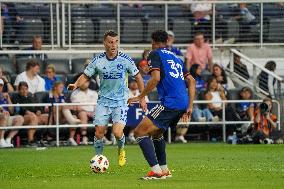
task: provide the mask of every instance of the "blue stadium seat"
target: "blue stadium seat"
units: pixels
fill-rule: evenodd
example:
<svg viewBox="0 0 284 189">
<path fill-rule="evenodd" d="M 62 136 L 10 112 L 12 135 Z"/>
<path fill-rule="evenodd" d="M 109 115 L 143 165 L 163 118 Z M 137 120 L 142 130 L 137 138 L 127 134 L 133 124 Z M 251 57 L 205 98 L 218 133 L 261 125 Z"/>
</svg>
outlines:
<svg viewBox="0 0 284 189">
<path fill-rule="evenodd" d="M 21 17 L 24 17 L 24 19 L 29 17 L 33 17 L 33 18 L 38 16 L 38 10 L 36 6 L 35 8 L 35 6 L 31 4 L 27 4 L 15 3 L 15 10 L 17 11 L 17 15 Z"/>
<path fill-rule="evenodd" d="M 169 5 L 168 8 L 168 17 L 170 18 L 174 18 L 174 19 L 178 17 L 182 17 L 184 18 L 185 16 L 183 11 L 184 11 L 182 6 L 180 5 Z"/>
<path fill-rule="evenodd" d="M 53 64 L 55 67 L 56 74 L 65 74 L 65 75 L 70 73 L 71 71 L 70 72 L 69 60 L 67 59 L 49 59 L 46 61 L 46 65 Z"/>
<path fill-rule="evenodd" d="M 93 19 L 100 18 L 113 17 L 113 19 L 116 15 L 116 11 L 114 6 L 98 5 L 90 5 L 89 8 L 89 16 Z"/>
</svg>

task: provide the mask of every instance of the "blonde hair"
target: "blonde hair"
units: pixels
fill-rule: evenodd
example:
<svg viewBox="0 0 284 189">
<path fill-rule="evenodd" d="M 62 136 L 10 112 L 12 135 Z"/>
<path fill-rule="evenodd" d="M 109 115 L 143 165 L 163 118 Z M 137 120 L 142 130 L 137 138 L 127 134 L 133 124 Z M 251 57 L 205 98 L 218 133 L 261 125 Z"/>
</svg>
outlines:
<svg viewBox="0 0 284 189">
<path fill-rule="evenodd" d="M 45 70 L 50 69 L 54 72 L 55 72 L 55 66 L 53 64 L 49 64 L 46 68 L 47 69 Z"/>
</svg>

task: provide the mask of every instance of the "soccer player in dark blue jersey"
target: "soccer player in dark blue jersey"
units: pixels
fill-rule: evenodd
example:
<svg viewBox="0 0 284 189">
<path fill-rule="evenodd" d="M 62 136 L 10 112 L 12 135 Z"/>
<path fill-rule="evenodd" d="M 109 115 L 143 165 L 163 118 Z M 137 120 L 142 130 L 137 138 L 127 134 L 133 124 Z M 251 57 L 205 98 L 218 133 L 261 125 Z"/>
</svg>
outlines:
<svg viewBox="0 0 284 189">
<path fill-rule="evenodd" d="M 185 118 L 191 116 L 193 105 L 193 101 L 195 93 L 195 81 L 186 69 L 184 63 L 173 53 L 166 48 L 166 44 L 168 36 L 167 32 L 159 30 L 152 33 L 152 51 L 149 55 L 148 62 L 150 69 L 151 78 L 148 82 L 145 88 L 139 96 L 129 99 L 128 102 L 130 104 L 134 102 L 140 101 L 154 89 L 157 87 L 158 92 L 161 103 L 148 112 L 150 113 L 140 122 L 134 132 L 136 139 L 139 144 L 144 156 L 151 168 L 147 175 L 141 179 L 160 179 L 172 176 L 167 166 L 165 147 L 165 141 L 162 134 L 167 130 L 169 126 L 175 126 L 182 117 Z"/>
</svg>

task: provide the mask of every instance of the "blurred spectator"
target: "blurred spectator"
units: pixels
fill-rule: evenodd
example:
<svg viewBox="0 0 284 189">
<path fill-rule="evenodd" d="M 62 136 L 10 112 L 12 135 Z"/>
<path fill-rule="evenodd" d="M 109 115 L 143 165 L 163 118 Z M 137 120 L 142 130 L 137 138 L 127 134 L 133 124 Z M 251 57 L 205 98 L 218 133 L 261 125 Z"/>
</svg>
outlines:
<svg viewBox="0 0 284 189">
<path fill-rule="evenodd" d="M 149 74 L 149 68 L 147 60 L 141 60 L 138 65 L 138 68 L 142 77 L 144 82 L 144 86 L 146 86 L 147 82 L 150 80 L 151 76 Z"/>
<path fill-rule="evenodd" d="M 209 109 L 213 116 L 218 116 L 218 118 L 222 118 L 222 103 L 220 103 L 220 101 L 225 100 L 227 100 L 223 88 L 218 87 L 218 82 L 216 78 L 214 77 L 210 78 L 209 79 L 207 85 L 207 90 L 205 94 L 205 100 L 211 101 L 213 103 L 210 103 L 207 105 Z"/>
<path fill-rule="evenodd" d="M 188 130 L 189 124 L 190 119 L 189 118 L 188 116 L 182 116 L 182 117 L 179 121 L 179 123 L 176 127 L 176 131 L 175 142 L 178 142 L 187 143 L 187 139 L 186 141 L 185 136 Z M 181 124 L 181 123 L 185 123 L 186 124 Z"/>
<path fill-rule="evenodd" d="M 263 140 L 267 138 L 273 138 L 272 133 L 273 130 L 276 129 L 277 123 L 277 117 L 273 114 L 271 113 L 272 107 L 272 100 L 269 98 L 265 98 L 261 104 L 257 108 L 254 115 L 255 119 L 254 120 L 254 129 L 252 135 L 252 136 L 254 143 L 263 143 Z"/>
<path fill-rule="evenodd" d="M 201 33 L 196 33 L 194 39 L 194 43 L 188 46 L 186 56 L 186 65 L 188 69 L 194 64 L 199 64 L 201 67 L 203 71 L 207 69 L 208 70 L 211 72 L 212 68 L 213 60 L 212 50 L 208 43 L 205 43 L 204 39 L 204 35 Z"/>
<path fill-rule="evenodd" d="M 129 94 L 129 98 L 131 98 L 136 97 L 140 95 L 140 91 L 139 91 L 137 82 L 136 82 L 135 78 L 129 78 L 128 82 Z M 128 141 L 131 143 L 136 143 L 136 140 L 134 136 L 134 129 L 132 129 L 129 133 L 128 137 Z M 145 99 L 146 102 L 149 102 L 148 96 L 146 96 Z"/>
<path fill-rule="evenodd" d="M 225 89 L 226 90 L 234 89 L 235 88 L 234 84 L 230 78 L 228 77 L 227 76 L 224 69 L 219 65 L 218 64 L 214 64 L 213 67 L 213 71 L 212 76 L 216 78 L 219 84 L 219 87 L 221 87 Z"/>
<path fill-rule="evenodd" d="M 21 29 L 23 25 L 23 17 L 20 17 L 16 11 L 14 3 L 1 3 L 1 14 L 2 28 L 3 40 L 7 42 L 8 43 L 17 42 L 20 40 L 18 36 L 22 32 Z"/>
<path fill-rule="evenodd" d="M 38 35 L 37 35 L 33 37 L 32 43 L 32 47 L 25 49 L 26 50 L 42 50 L 42 37 Z M 47 60 L 47 58 L 48 58 L 46 54 L 27 54 L 23 55 L 20 56 L 26 56 L 30 58 L 37 59 L 39 59 L 43 61 Z"/>
<path fill-rule="evenodd" d="M 248 80 L 250 76 L 249 75 L 248 70 L 246 65 L 241 62 L 241 57 L 239 55 L 235 54 L 234 53 L 233 59 L 234 63 L 233 61 L 233 68 L 235 73 L 236 73 L 245 79 Z M 230 64 L 228 64 L 227 68 L 229 68 Z"/>
<path fill-rule="evenodd" d="M 64 86 L 63 82 L 59 81 L 56 81 L 53 86 L 52 90 L 50 91 L 49 96 L 48 102 L 53 104 L 54 103 L 65 103 L 65 97 L 63 93 L 64 87 Z M 60 124 L 65 124 L 67 123 L 73 125 L 82 123 L 80 122 L 82 121 L 73 116 L 70 110 L 70 107 L 66 106 L 60 106 L 59 109 L 59 120 Z M 74 137 L 76 133 L 76 128 L 70 128 L 68 143 L 73 146 L 77 146 L 77 144 L 75 140 L 74 141 Z M 53 107 L 51 114 L 53 122 L 56 122 L 56 112 L 57 114 L 55 107 Z"/>
<path fill-rule="evenodd" d="M 23 116 L 24 118 L 24 125 L 47 125 L 48 121 L 48 115 L 43 113 L 41 107 L 29 106 L 31 107 L 22 107 L 16 108 L 16 113 Z M 12 100 L 14 104 L 33 104 L 38 103 L 36 99 L 33 97 L 31 93 L 29 93 L 29 87 L 27 82 L 23 81 L 19 83 L 18 90 L 18 94 L 14 95 Z M 29 129 L 28 132 L 28 145 L 29 147 L 33 147 L 37 146 L 34 137 L 36 130 L 37 129 Z"/>
<path fill-rule="evenodd" d="M 74 103 L 94 103 L 96 104 L 98 99 L 98 95 L 96 91 L 89 89 L 90 82 L 89 81 L 85 83 L 79 88 L 72 92 L 71 97 L 71 102 Z M 93 120 L 93 118 L 95 110 L 95 105 L 84 105 L 80 106 L 75 106 L 75 108 L 74 109 L 78 118 L 79 119 L 80 119 L 82 124 L 88 124 L 88 122 Z M 88 144 L 87 129 L 88 128 L 81 128 L 82 142 L 82 144 L 86 145 Z"/>
<path fill-rule="evenodd" d="M 206 88 L 206 83 L 202 78 L 201 76 L 202 70 L 201 66 L 198 64 L 193 64 L 190 69 L 190 73 L 193 78 L 195 79 L 196 85 L 196 92 L 198 93 L 202 90 Z M 197 98 L 197 95 L 196 96 Z"/>
<path fill-rule="evenodd" d="M 190 8 L 193 15 L 194 21 L 194 31 L 200 31 L 204 33 L 206 37 L 206 38 L 210 38 L 211 34 L 211 16 L 210 16 L 212 13 L 212 4 L 208 3 L 202 3 L 202 1 L 198 3 L 192 3 Z"/>
<path fill-rule="evenodd" d="M 183 52 L 182 54 L 181 50 L 173 45 L 175 40 L 175 36 L 173 32 L 174 31 L 167 31 L 168 35 L 168 37 L 167 46 L 168 50 L 172 52 L 182 60 L 184 61 Z"/>
<path fill-rule="evenodd" d="M 242 22 L 251 23 L 255 20 L 255 16 L 251 13 L 247 7 L 247 4 L 245 3 L 240 3 L 239 6 L 239 15 L 235 16 L 235 19 L 242 21 Z"/>
<path fill-rule="evenodd" d="M 50 91 L 52 89 L 54 82 L 61 80 L 59 78 L 55 76 L 55 69 L 54 65 L 51 64 L 47 66 L 45 72 L 46 76 L 44 77 L 45 83 L 45 89 L 46 91 Z"/>
<path fill-rule="evenodd" d="M 33 95 L 36 92 L 45 91 L 45 82 L 43 78 L 42 78 L 38 75 L 40 71 L 40 66 L 38 62 L 36 60 L 32 59 L 28 61 L 26 65 L 26 71 L 23 72 L 17 76 L 14 85 L 16 89 L 21 81 L 25 81 L 28 85 L 29 93 L 30 91 Z"/>
<path fill-rule="evenodd" d="M 240 120 L 245 121 L 253 121 L 254 119 L 254 107 L 255 107 L 254 103 L 250 102 L 241 102 L 236 104 L 236 112 L 237 114 L 240 118 Z M 253 92 L 252 91 L 249 87 L 244 87 L 240 90 L 239 95 L 239 100 L 251 100 Z M 247 132 L 248 127 L 249 129 L 249 124 L 243 124 L 241 128 L 243 133 Z"/>
<path fill-rule="evenodd" d="M 4 93 L 3 90 L 4 83 L 2 79 L 0 79 L 0 122 L 0 126 L 19 126 L 23 125 L 24 121 L 23 117 L 19 115 L 9 116 L 14 113 L 14 108 L 12 107 L 6 107 L 2 105 L 8 104 L 12 104 L 10 97 L 8 93 Z M 15 146 L 11 143 L 11 141 L 18 132 L 18 130 L 9 130 L 9 134 L 7 135 L 6 140 L 4 139 L 5 131 L 5 130 L 0 129 L 0 148 L 13 147 Z"/>
<path fill-rule="evenodd" d="M 0 65 L 0 80 L 1 78 L 4 83 L 3 88 L 3 92 L 13 92 L 14 90 L 14 89 L 10 81 L 10 79 L 8 75 L 4 75 L 3 70 L 3 69 Z"/>
<path fill-rule="evenodd" d="M 142 54 L 142 60 L 147 60 L 148 58 L 148 56 L 150 52 L 150 51 L 151 50 L 145 49 Z"/>
<path fill-rule="evenodd" d="M 259 87 L 263 90 L 269 93 L 272 98 L 276 97 L 275 96 L 274 86 L 276 82 L 276 80 L 273 76 L 269 74 L 262 70 L 258 77 L 259 81 Z M 274 72 L 276 69 L 276 63 L 273 61 L 268 61 L 265 66 L 266 69 L 272 72 Z"/>
</svg>

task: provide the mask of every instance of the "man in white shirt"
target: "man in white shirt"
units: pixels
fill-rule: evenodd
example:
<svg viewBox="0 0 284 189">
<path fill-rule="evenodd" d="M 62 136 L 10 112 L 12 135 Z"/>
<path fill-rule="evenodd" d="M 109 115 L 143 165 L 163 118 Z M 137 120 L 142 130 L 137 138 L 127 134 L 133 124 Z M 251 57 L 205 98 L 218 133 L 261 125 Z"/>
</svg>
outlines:
<svg viewBox="0 0 284 189">
<path fill-rule="evenodd" d="M 71 98 L 71 102 L 74 103 L 88 103 L 92 104 L 95 103 L 96 105 L 98 98 L 98 94 L 96 91 L 89 89 L 89 86 L 90 82 L 88 81 L 81 86 L 73 92 L 72 91 Z M 83 105 L 81 106 L 76 106 L 76 108 L 74 108 L 78 117 L 78 119 L 80 119 L 82 124 L 88 124 L 88 121 L 92 119 L 94 115 L 93 115 L 95 111 L 95 105 Z M 88 145 L 87 131 L 87 128 L 81 128 L 81 133 L 83 137 L 83 139 L 82 144 Z"/>
<path fill-rule="evenodd" d="M 16 78 L 14 85 L 17 90 L 17 88 L 20 82 L 25 81 L 23 82 L 27 82 L 28 86 L 29 92 L 33 94 L 37 92 L 44 91 L 45 91 L 45 82 L 43 78 L 38 75 L 40 71 L 40 66 L 38 62 L 36 60 L 32 59 L 26 63 L 26 71 L 23 72 L 19 74 Z"/>
</svg>

